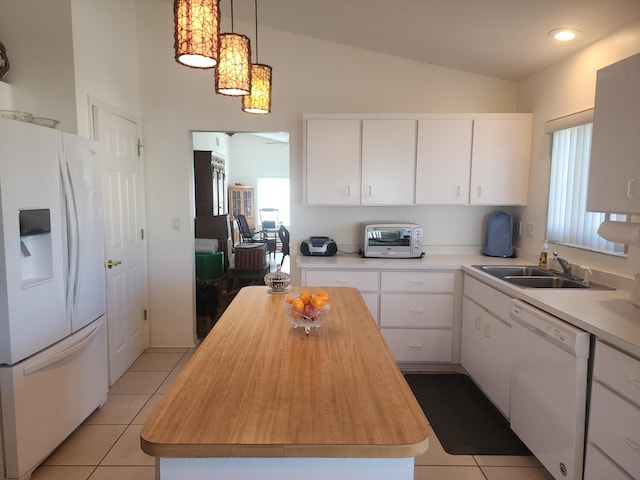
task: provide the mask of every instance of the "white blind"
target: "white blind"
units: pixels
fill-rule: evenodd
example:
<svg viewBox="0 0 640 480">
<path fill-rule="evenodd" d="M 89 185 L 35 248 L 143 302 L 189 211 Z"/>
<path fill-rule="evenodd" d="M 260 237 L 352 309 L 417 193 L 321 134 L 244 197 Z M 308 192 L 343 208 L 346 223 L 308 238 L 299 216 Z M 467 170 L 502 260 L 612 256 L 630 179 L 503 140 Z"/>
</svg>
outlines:
<svg viewBox="0 0 640 480">
<path fill-rule="evenodd" d="M 582 125 L 553 132 L 547 233 L 548 241 L 613 254 L 624 254 L 624 245 L 607 241 L 596 233 L 600 224 L 607 219 L 615 220 L 617 216 L 594 212 L 587 212 L 586 208 L 589 164 L 592 129 L 592 122 Z"/>
</svg>

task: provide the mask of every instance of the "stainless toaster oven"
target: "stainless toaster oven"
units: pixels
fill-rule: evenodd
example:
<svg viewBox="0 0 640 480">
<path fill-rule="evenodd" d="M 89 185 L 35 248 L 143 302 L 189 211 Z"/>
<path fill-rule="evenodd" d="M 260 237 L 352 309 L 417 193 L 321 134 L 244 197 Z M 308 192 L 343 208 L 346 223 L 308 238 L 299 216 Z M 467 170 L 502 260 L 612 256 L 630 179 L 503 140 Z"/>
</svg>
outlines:
<svg viewBox="0 0 640 480">
<path fill-rule="evenodd" d="M 378 223 L 369 223 L 363 224 L 363 240 L 362 257 L 390 258 L 415 258 L 423 256 L 423 230 L 422 226 L 414 223 L 382 222 Z"/>
</svg>

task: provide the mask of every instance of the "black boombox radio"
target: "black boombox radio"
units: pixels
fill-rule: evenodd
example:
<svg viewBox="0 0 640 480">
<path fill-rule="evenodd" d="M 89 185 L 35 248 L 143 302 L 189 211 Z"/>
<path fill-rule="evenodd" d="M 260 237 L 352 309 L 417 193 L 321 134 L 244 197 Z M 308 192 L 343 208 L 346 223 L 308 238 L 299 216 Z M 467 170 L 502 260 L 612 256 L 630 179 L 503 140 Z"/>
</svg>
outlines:
<svg viewBox="0 0 640 480">
<path fill-rule="evenodd" d="M 300 253 L 305 256 L 334 256 L 337 252 L 337 245 L 335 241 L 326 236 L 311 236 L 310 238 L 301 242 L 300 247 Z"/>
</svg>

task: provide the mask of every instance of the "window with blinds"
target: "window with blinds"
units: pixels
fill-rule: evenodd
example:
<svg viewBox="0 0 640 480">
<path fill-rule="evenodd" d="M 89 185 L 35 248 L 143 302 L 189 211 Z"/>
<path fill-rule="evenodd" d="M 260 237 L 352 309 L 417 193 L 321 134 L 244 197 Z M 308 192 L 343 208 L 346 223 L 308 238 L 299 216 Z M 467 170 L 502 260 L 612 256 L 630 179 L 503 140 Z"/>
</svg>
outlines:
<svg viewBox="0 0 640 480">
<path fill-rule="evenodd" d="M 613 214 L 594 212 L 587 212 L 586 207 L 592 125 L 590 122 L 553 131 L 547 231 L 548 241 L 556 243 L 614 255 L 626 255 L 626 245 L 606 241 L 596 233 L 601 223 L 606 220 L 626 221 L 626 216 Z"/>
</svg>

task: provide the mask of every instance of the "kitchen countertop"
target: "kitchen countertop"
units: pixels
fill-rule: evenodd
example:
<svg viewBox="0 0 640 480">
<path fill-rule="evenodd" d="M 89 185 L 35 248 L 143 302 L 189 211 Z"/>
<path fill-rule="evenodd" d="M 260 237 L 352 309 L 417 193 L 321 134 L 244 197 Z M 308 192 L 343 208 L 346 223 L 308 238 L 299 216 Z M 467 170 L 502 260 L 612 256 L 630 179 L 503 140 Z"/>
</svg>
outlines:
<svg viewBox="0 0 640 480">
<path fill-rule="evenodd" d="M 141 444 L 143 451 L 152 456 L 168 458 L 266 457 L 271 458 L 380 458 L 399 459 L 417 456 L 427 450 L 429 429 L 423 413 L 384 342 L 358 291 L 350 287 L 327 288 L 332 304 L 330 315 L 320 328 L 306 336 L 302 328 L 293 329 L 285 318 L 282 302 L 286 296 L 300 293 L 304 288 L 294 286 L 289 294 L 270 294 L 265 286 L 250 286 L 242 289 L 198 349 L 141 430 Z"/>
<path fill-rule="evenodd" d="M 357 255 L 338 255 L 331 257 L 309 257 L 297 256 L 296 266 L 303 269 L 330 269 L 343 268 L 369 270 L 461 270 L 512 297 L 522 300 L 595 335 L 607 342 L 635 356 L 640 358 L 640 309 L 631 304 L 629 291 L 620 290 L 554 289 L 534 289 L 517 287 L 472 267 L 472 265 L 529 265 L 533 263 L 517 259 L 484 256 L 477 254 L 427 254 L 421 259 L 390 259 L 362 258 Z"/>
</svg>

